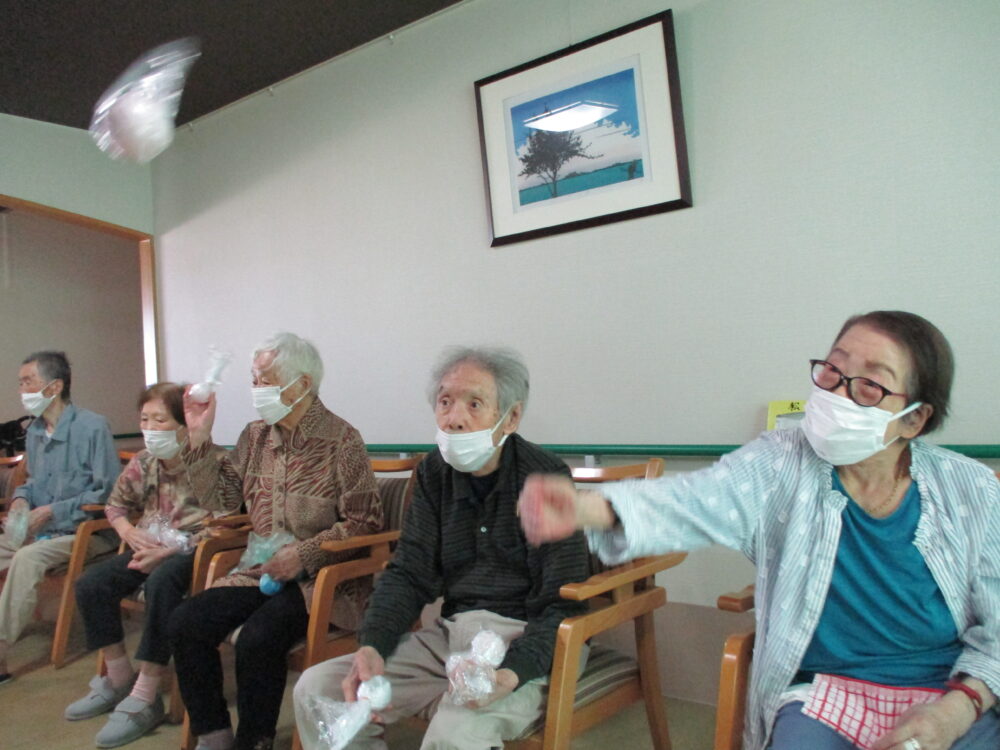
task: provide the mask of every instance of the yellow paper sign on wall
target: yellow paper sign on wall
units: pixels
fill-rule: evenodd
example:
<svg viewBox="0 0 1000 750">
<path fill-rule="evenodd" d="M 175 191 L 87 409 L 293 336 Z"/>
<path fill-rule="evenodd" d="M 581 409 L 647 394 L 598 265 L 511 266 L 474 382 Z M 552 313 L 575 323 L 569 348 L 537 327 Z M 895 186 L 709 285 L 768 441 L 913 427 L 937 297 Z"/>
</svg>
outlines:
<svg viewBox="0 0 1000 750">
<path fill-rule="evenodd" d="M 783 429 L 795 427 L 804 416 L 805 400 L 782 400 L 768 402 L 767 429 L 772 430 L 778 428 Z"/>
</svg>

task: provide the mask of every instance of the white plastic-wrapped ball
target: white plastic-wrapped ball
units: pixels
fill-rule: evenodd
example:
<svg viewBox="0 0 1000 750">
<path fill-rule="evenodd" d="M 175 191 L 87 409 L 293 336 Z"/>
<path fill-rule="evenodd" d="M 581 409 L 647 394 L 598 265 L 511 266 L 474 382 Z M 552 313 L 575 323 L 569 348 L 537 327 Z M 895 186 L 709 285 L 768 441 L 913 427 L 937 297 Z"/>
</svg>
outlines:
<svg viewBox="0 0 1000 750">
<path fill-rule="evenodd" d="M 207 382 L 199 382 L 190 387 L 188 394 L 193 401 L 200 403 L 207 403 L 214 389 L 214 384 Z"/>
<path fill-rule="evenodd" d="M 358 699 L 365 699 L 369 701 L 373 709 L 378 710 L 382 709 L 388 706 L 391 701 L 391 686 L 389 681 L 384 676 L 378 675 L 373 677 L 369 680 L 361 683 L 358 690 Z"/>
<path fill-rule="evenodd" d="M 471 650 L 476 660 L 497 668 L 502 662 L 506 651 L 506 645 L 498 634 L 490 630 L 482 630 L 472 639 Z"/>
<path fill-rule="evenodd" d="M 123 93 L 108 111 L 108 126 L 110 135 L 125 157 L 138 163 L 146 163 L 164 151 L 172 142 L 174 135 L 173 113 L 170 104 L 163 99 L 152 96 L 140 87 Z"/>
</svg>

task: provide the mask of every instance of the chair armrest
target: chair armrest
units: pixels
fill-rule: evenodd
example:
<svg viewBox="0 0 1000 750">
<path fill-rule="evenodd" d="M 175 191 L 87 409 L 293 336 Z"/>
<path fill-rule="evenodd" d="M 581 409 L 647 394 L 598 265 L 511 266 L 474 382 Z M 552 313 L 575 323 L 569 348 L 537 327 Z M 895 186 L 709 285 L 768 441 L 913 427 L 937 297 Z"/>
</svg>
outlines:
<svg viewBox="0 0 1000 750">
<path fill-rule="evenodd" d="M 329 552 L 337 552 L 364 547 L 369 547 L 369 554 L 356 559 L 339 562 L 324 566 L 318 571 L 312 595 L 304 661 L 304 667 L 309 667 L 329 657 L 322 656 L 337 588 L 342 582 L 377 574 L 383 571 L 390 558 L 389 543 L 399 538 L 399 530 L 380 534 L 359 536 L 348 539 L 321 543 L 321 548 Z"/>
<path fill-rule="evenodd" d="M 207 538 L 234 539 L 244 539 L 253 528 L 248 514 L 237 514 L 239 515 L 226 516 L 215 518 L 210 518 L 203 524 Z"/>
<path fill-rule="evenodd" d="M 323 551 L 330 552 L 340 552 L 397 541 L 400 537 L 401 532 L 397 530 L 376 534 L 355 536 L 347 539 L 323 542 L 320 546 Z"/>
<path fill-rule="evenodd" d="M 81 510 L 86 512 L 103 513 L 105 509 L 105 506 L 100 504 L 88 504 L 80 506 Z"/>
<path fill-rule="evenodd" d="M 238 563 L 242 556 L 243 552 L 243 548 L 236 548 L 216 552 L 211 558 L 208 567 L 203 588 L 207 588 L 215 581 L 229 574 Z"/>
<path fill-rule="evenodd" d="M 205 538 L 210 539 L 241 540 L 245 547 L 247 537 L 253 526 L 247 525 L 233 528 L 229 527 L 218 527 L 205 529 Z"/>
<path fill-rule="evenodd" d="M 193 553 L 194 557 L 190 594 L 194 596 L 207 588 L 210 568 L 215 557 L 218 553 L 230 550 L 239 550 L 241 554 L 247 543 L 247 535 L 240 533 L 236 530 L 232 530 L 228 535 L 207 537 L 198 543 Z M 223 566 L 220 562 L 219 569 Z"/>
<path fill-rule="evenodd" d="M 717 607 L 722 610 L 739 613 L 747 612 L 755 608 L 755 603 L 754 599 L 755 593 L 755 588 L 752 583 L 740 591 L 727 593 L 720 596 L 717 601 Z"/>
<path fill-rule="evenodd" d="M 560 589 L 560 596 L 565 599 L 580 601 L 586 600 L 652 576 L 661 571 L 666 570 L 679 564 L 687 557 L 686 553 L 671 553 L 673 554 L 639 558 L 594 575 L 584 582 L 565 584 Z"/>
<path fill-rule="evenodd" d="M 601 599 L 595 600 L 601 604 L 591 611 L 584 614 L 563 619 L 559 626 L 559 631 L 565 633 L 567 637 L 585 641 L 597 635 L 653 612 L 666 604 L 666 592 L 661 586 L 654 587 L 640 591 L 629 597 L 616 602 Z"/>
<path fill-rule="evenodd" d="M 236 514 L 224 516 L 208 518 L 203 525 L 207 528 L 214 528 L 218 527 L 227 528 L 234 528 L 252 523 L 248 514 Z"/>
<path fill-rule="evenodd" d="M 68 580 L 75 581 L 82 571 L 88 552 L 90 539 L 96 532 L 112 528 L 109 521 L 105 518 L 98 518 L 81 522 L 76 529 L 67 570 Z"/>
<path fill-rule="evenodd" d="M 110 522 L 105 518 L 97 518 L 84 521 L 77 526 L 76 533 L 77 538 L 84 538 L 89 540 L 90 536 L 99 531 L 112 528 Z"/>
</svg>

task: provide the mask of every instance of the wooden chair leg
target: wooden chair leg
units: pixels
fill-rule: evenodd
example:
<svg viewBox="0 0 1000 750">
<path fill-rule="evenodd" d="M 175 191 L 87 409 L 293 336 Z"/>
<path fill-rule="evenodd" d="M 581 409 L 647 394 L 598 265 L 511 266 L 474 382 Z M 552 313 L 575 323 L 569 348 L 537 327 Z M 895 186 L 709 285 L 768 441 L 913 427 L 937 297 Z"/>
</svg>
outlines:
<svg viewBox="0 0 1000 750">
<path fill-rule="evenodd" d="M 189 714 L 185 710 L 182 724 L 180 750 L 194 750 L 196 739 L 191 730 Z"/>
<path fill-rule="evenodd" d="M 715 750 L 740 750 L 742 746 L 742 737 L 744 724 L 746 695 L 751 661 L 756 634 L 752 632 L 731 635 L 727 638 L 721 663 L 716 724 L 716 732 L 714 746 Z"/>
<path fill-rule="evenodd" d="M 75 598 L 70 590 L 72 586 L 71 580 L 67 575 L 59 609 L 51 653 L 51 661 L 55 668 L 62 668 L 65 664 L 69 638 L 73 617 L 75 613 Z"/>
<path fill-rule="evenodd" d="M 564 622 L 558 629 L 551 675 L 543 743 L 543 750 L 569 750 L 571 737 L 573 709 L 579 670 L 579 661 L 584 639 L 583 629 Z"/>
<path fill-rule="evenodd" d="M 637 649 L 637 659 L 639 667 L 642 690 L 654 750 L 671 750 L 671 744 L 665 703 L 662 694 L 656 648 L 654 614 L 650 612 L 635 619 L 635 629 Z"/>
<path fill-rule="evenodd" d="M 186 719 L 186 710 L 180 693 L 179 682 L 175 673 L 171 673 L 171 684 L 168 720 L 173 724 L 181 724 Z"/>
<path fill-rule="evenodd" d="M 67 648 L 76 606 L 74 589 L 76 581 L 81 574 L 86 557 L 89 540 L 77 539 L 73 546 L 68 568 L 65 575 L 51 652 L 51 662 L 57 668 L 61 668 L 65 665 Z"/>
</svg>

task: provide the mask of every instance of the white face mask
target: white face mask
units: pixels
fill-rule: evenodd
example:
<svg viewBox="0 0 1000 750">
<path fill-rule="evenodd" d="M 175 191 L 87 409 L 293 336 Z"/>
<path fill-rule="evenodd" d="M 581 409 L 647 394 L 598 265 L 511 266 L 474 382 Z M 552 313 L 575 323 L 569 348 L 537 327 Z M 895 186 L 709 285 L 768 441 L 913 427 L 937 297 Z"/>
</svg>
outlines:
<svg viewBox="0 0 1000 750">
<path fill-rule="evenodd" d="M 477 471 L 487 464 L 496 452 L 500 450 L 508 436 L 504 435 L 495 447 L 493 443 L 493 434 L 505 420 L 510 410 L 507 411 L 493 428 L 466 433 L 448 433 L 438 428 L 436 436 L 436 442 L 443 458 L 451 467 L 460 472 L 469 473 Z"/>
<path fill-rule="evenodd" d="M 142 430 L 144 441 L 147 449 L 151 455 L 158 459 L 169 460 L 173 458 L 179 453 L 181 446 L 178 440 L 176 430 Z"/>
<path fill-rule="evenodd" d="M 872 456 L 890 446 L 899 436 L 887 443 L 883 443 L 886 430 L 890 423 L 919 407 L 922 402 L 915 402 L 896 414 L 876 407 L 863 407 L 848 398 L 839 396 L 814 385 L 812 394 L 807 402 L 802 428 L 811 446 L 819 457 L 836 466 L 855 464 Z"/>
<path fill-rule="evenodd" d="M 303 393 L 293 404 L 284 404 L 281 400 L 281 394 L 303 376 L 299 376 L 284 387 L 276 386 L 252 387 L 252 399 L 254 407 L 266 424 L 273 425 L 280 421 L 289 414 L 292 410 L 308 393 Z"/>
<path fill-rule="evenodd" d="M 45 411 L 55 398 L 55 395 L 47 397 L 43 395 L 44 390 L 55 381 L 51 381 L 36 393 L 24 393 L 20 394 L 22 405 L 29 414 L 34 417 L 40 417 Z"/>
</svg>

